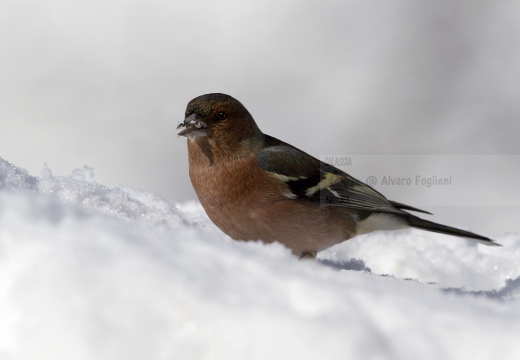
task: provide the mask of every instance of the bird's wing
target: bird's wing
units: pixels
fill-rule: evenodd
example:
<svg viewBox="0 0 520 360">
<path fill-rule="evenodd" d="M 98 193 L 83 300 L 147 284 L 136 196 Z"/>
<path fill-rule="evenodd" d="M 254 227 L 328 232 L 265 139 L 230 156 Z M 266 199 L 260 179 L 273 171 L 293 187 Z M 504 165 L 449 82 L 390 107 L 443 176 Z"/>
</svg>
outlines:
<svg viewBox="0 0 520 360">
<path fill-rule="evenodd" d="M 280 142 L 273 146 L 268 146 L 259 152 L 257 156 L 257 163 L 259 167 L 286 183 L 292 193 L 292 198 L 319 202 L 327 206 L 341 206 L 359 210 L 388 212 L 402 214 L 406 214 L 405 210 L 427 212 L 399 203 L 390 201 L 377 191 L 369 186 L 333 166 L 323 162 L 300 150 L 284 143 Z"/>
</svg>

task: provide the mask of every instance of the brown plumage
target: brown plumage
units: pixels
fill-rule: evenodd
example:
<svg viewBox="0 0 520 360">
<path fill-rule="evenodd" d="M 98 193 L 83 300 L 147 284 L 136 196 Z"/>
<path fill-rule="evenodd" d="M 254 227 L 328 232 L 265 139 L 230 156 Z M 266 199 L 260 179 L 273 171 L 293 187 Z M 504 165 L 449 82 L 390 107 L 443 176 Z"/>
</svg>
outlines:
<svg viewBox="0 0 520 360">
<path fill-rule="evenodd" d="M 427 212 L 399 203 L 390 201 L 375 190 L 336 168 L 323 162 L 292 146 L 261 132 L 251 115 L 242 104 L 230 96 L 216 93 L 199 96 L 188 103 L 184 120 L 178 127 L 184 129 L 178 134 L 188 137 L 189 173 L 194 188 L 200 201 L 209 217 L 224 233 L 237 240 L 261 240 L 267 242 L 279 241 L 299 256 L 315 256 L 317 252 L 358 235 L 372 231 L 401 229 L 411 226 L 431 231 L 470 238 L 488 245 L 498 245 L 488 238 L 466 231 L 438 224 L 417 217 L 404 210 Z"/>
</svg>

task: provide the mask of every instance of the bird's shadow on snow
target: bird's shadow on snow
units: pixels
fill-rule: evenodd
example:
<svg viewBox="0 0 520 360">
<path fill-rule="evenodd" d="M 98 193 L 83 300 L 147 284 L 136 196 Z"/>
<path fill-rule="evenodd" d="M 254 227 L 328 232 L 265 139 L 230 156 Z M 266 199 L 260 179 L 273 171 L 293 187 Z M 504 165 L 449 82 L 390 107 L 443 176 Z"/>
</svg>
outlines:
<svg viewBox="0 0 520 360">
<path fill-rule="evenodd" d="M 339 270 L 365 271 L 371 273 L 371 269 L 365 265 L 364 261 L 359 259 L 350 259 L 346 261 L 336 262 L 331 260 L 325 259 L 316 259 L 321 264 L 334 269 Z"/>
<path fill-rule="evenodd" d="M 464 289 L 458 288 L 445 288 L 441 290 L 446 293 L 450 293 L 460 295 L 469 295 L 486 297 L 495 300 L 508 301 L 506 300 L 520 299 L 520 277 L 518 277 L 514 279 L 508 279 L 503 287 L 499 289 L 490 290 L 486 291 L 469 291 Z"/>
<path fill-rule="evenodd" d="M 440 290 L 445 293 L 449 293 L 459 295 L 465 295 L 481 297 L 485 297 L 493 300 L 504 301 L 520 299 L 520 277 L 513 279 L 508 279 L 503 287 L 499 289 L 487 290 L 488 291 L 480 290 L 474 291 L 461 288 L 441 288 Z M 362 271 L 365 272 L 372 273 L 371 269 L 365 265 L 365 261 L 358 259 L 351 259 L 344 261 L 334 261 L 327 259 L 317 259 L 318 262 L 323 265 L 336 270 Z M 406 278 L 401 280 L 421 282 L 415 279 Z M 390 275 L 376 274 L 383 277 L 394 277 Z M 439 285 L 435 283 L 425 283 L 425 285 Z"/>
</svg>

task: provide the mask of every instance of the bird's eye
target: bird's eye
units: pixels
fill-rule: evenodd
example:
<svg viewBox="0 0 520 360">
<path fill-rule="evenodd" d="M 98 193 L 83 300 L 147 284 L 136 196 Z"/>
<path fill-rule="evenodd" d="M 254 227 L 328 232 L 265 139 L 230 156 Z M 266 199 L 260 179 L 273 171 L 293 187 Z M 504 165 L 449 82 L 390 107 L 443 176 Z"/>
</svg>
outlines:
<svg viewBox="0 0 520 360">
<path fill-rule="evenodd" d="M 227 113 L 223 111 L 222 111 L 218 113 L 216 117 L 218 121 L 219 120 L 223 120 L 227 118 Z"/>
</svg>

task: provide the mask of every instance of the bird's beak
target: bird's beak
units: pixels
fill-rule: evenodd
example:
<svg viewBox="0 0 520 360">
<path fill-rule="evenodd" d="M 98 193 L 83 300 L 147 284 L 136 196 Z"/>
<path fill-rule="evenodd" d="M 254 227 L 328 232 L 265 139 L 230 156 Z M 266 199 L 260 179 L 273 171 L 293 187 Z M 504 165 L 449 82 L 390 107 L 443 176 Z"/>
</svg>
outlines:
<svg viewBox="0 0 520 360">
<path fill-rule="evenodd" d="M 207 136 L 207 124 L 203 121 L 197 118 L 197 115 L 194 113 L 189 116 L 182 121 L 177 127 L 177 129 L 185 127 L 184 129 L 177 134 L 180 136 L 186 136 L 191 139 L 195 139 L 196 137 L 203 136 Z"/>
</svg>

